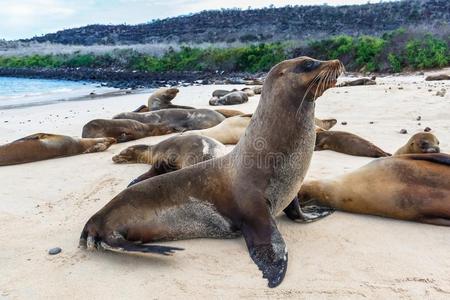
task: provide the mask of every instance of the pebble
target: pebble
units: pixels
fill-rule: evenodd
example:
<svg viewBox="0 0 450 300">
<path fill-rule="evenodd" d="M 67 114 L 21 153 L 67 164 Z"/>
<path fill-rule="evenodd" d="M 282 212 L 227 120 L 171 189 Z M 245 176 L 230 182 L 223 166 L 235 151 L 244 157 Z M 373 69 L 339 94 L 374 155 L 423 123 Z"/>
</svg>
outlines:
<svg viewBox="0 0 450 300">
<path fill-rule="evenodd" d="M 348 123 L 344 121 L 340 123 L 343 125 L 347 125 Z"/>
<path fill-rule="evenodd" d="M 404 88 L 400 86 L 401 87 L 398 87 L 399 90 L 403 90 Z"/>
<path fill-rule="evenodd" d="M 407 134 L 408 133 L 406 129 L 401 129 L 400 132 L 400 134 Z"/>
<path fill-rule="evenodd" d="M 369 124 L 374 124 L 374 122 L 372 121 L 370 121 Z"/>
<path fill-rule="evenodd" d="M 421 116 L 419 116 L 415 119 L 418 121 L 422 120 L 421 119 Z"/>
<path fill-rule="evenodd" d="M 50 255 L 54 255 L 58 254 L 63 250 L 59 247 L 57 247 L 49 249 L 48 254 Z"/>
<path fill-rule="evenodd" d="M 426 132 L 430 132 L 432 129 L 429 127 L 427 127 L 423 130 Z"/>
</svg>

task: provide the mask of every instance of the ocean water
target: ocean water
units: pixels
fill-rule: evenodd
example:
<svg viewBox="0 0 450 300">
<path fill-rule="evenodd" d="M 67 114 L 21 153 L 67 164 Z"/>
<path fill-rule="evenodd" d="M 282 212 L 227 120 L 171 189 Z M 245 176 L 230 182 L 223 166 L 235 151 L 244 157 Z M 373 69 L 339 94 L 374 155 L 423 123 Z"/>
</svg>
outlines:
<svg viewBox="0 0 450 300">
<path fill-rule="evenodd" d="M 76 100 L 93 92 L 98 94 L 118 90 L 113 88 L 100 87 L 99 84 L 92 83 L 61 80 L 37 79 L 32 79 L 8 77 L 0 77 L 0 109 L 6 109 L 49 104 L 64 101 Z"/>
</svg>

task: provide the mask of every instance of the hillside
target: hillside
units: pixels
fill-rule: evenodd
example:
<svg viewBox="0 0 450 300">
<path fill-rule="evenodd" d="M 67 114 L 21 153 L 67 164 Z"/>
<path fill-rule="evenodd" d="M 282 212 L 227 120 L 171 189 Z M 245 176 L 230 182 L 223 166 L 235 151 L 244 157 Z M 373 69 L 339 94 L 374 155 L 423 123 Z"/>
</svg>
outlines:
<svg viewBox="0 0 450 300">
<path fill-rule="evenodd" d="M 363 34 L 376 35 L 402 27 L 419 26 L 426 26 L 431 32 L 435 26 L 450 23 L 450 0 L 408 0 L 404 1 L 334 7 L 325 5 L 319 6 L 290 6 L 279 8 L 269 8 L 244 10 L 230 9 L 210 11 L 205 11 L 195 14 L 153 21 L 147 24 L 131 25 L 91 25 L 83 27 L 64 30 L 31 39 L 24 41 L 47 42 L 69 45 L 93 45 L 98 44 L 109 45 L 172 42 L 182 43 L 221 42 L 267 42 L 291 40 L 318 39 L 333 35 L 344 34 L 354 36 Z"/>
</svg>

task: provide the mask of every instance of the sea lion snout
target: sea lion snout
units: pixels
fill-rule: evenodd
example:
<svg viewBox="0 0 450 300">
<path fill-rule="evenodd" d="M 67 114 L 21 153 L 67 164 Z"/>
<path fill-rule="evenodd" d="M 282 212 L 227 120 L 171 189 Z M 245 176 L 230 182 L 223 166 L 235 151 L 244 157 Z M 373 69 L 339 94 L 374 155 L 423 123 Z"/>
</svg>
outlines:
<svg viewBox="0 0 450 300">
<path fill-rule="evenodd" d="M 440 148 L 436 146 L 437 147 L 431 147 L 427 149 L 426 148 L 426 153 L 440 153 Z"/>
</svg>

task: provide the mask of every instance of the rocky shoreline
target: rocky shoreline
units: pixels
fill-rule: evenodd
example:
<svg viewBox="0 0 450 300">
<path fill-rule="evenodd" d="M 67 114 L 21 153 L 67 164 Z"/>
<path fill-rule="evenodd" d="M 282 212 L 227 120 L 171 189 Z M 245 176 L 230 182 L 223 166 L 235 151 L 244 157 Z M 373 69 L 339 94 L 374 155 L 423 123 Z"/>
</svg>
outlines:
<svg viewBox="0 0 450 300">
<path fill-rule="evenodd" d="M 188 85 L 197 84 L 201 85 L 208 84 L 245 84 L 246 82 L 262 76 L 263 74 L 240 73 L 226 74 L 222 72 L 197 72 L 181 71 L 159 72 L 148 72 L 121 70 L 117 69 L 83 68 L 0 68 L 0 76 L 43 79 L 53 79 L 97 82 L 104 86 L 123 89 L 154 88 L 166 85 Z"/>
</svg>

